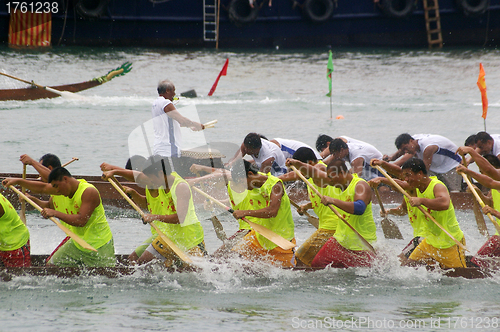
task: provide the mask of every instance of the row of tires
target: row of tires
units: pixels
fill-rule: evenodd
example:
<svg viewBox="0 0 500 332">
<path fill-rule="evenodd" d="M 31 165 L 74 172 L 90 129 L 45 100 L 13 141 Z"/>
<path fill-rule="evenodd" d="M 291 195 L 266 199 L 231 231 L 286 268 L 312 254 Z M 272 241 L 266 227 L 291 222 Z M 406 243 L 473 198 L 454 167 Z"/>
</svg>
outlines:
<svg viewBox="0 0 500 332">
<path fill-rule="evenodd" d="M 333 14 L 335 8 L 334 4 L 334 0 L 305 0 L 301 6 L 305 16 L 313 22 L 320 23 L 329 19 Z M 258 5 L 251 9 L 248 0 L 232 0 L 229 5 L 228 11 L 230 19 L 234 22 L 240 24 L 247 24 L 257 20 L 259 9 Z M 390 17 L 397 18 L 405 18 L 412 14 L 416 4 L 416 0 L 380 0 L 379 5 L 383 13 Z M 75 7 L 79 14 L 84 17 L 97 18 L 105 14 L 110 0 L 77 0 Z M 456 0 L 457 7 L 461 9 L 465 15 L 474 17 L 483 14 L 487 9 L 489 4 L 489 0 Z"/>
<path fill-rule="evenodd" d="M 304 14 L 308 19 L 315 23 L 321 23 L 332 17 L 335 7 L 334 0 L 305 0 L 301 6 Z M 229 5 L 228 9 L 229 17 L 232 21 L 238 24 L 249 24 L 257 19 L 259 10 L 258 6 L 251 8 L 248 0 L 232 0 Z M 411 15 L 416 5 L 417 0 L 380 0 L 379 5 L 383 13 L 387 16 L 400 19 L 405 18 Z M 473 17 L 483 14 L 487 9 L 489 4 L 489 0 L 456 0 L 457 7 L 462 10 L 465 15 Z"/>
</svg>

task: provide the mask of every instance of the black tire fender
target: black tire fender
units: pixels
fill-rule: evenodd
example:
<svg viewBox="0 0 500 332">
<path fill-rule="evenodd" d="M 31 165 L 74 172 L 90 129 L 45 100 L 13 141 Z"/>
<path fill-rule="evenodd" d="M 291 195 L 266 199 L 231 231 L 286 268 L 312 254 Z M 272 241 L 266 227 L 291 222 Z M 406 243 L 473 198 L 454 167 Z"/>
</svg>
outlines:
<svg viewBox="0 0 500 332">
<path fill-rule="evenodd" d="M 380 0 L 380 4 L 382 12 L 386 15 L 390 17 L 401 19 L 406 18 L 411 15 L 414 9 L 415 5 L 415 0 Z"/>
<path fill-rule="evenodd" d="M 110 0 L 80 0 L 76 3 L 75 7 L 77 11 L 82 17 L 89 18 L 99 18 L 105 14 L 107 10 Z"/>
<path fill-rule="evenodd" d="M 334 5 L 332 0 L 306 0 L 303 4 L 303 10 L 306 17 L 315 23 L 321 23 L 326 21 L 331 18 L 334 10 Z"/>
<path fill-rule="evenodd" d="M 250 7 L 248 0 L 232 0 L 228 7 L 228 13 L 229 19 L 233 22 L 238 25 L 243 25 L 252 23 L 258 18 L 259 7 L 256 3 L 254 8 Z"/>
<path fill-rule="evenodd" d="M 489 0 L 456 0 L 456 4 L 458 8 L 462 10 L 462 11 L 466 16 L 475 17 L 482 15 L 488 8 L 489 2 Z"/>
</svg>

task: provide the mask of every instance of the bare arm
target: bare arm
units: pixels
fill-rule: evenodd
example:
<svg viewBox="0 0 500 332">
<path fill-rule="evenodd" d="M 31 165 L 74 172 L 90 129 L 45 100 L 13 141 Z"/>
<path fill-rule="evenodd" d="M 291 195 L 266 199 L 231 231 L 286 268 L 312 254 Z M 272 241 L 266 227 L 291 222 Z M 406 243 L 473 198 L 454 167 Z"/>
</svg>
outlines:
<svg viewBox="0 0 500 332">
<path fill-rule="evenodd" d="M 278 178 L 284 182 L 288 182 L 295 181 L 300 179 L 298 175 L 295 172 L 291 171 L 293 172 L 288 172 L 279 176 Z"/>
<path fill-rule="evenodd" d="M 377 159 L 373 159 L 369 162 L 374 166 L 379 166 L 383 168 L 389 173 L 394 176 L 401 178 L 402 176 L 402 170 L 400 166 L 398 164 L 394 163 L 389 163 L 389 162 Z"/>
<path fill-rule="evenodd" d="M 238 159 L 242 159 L 246 154 L 246 150 L 243 143 L 240 147 L 236 152 L 235 154 L 226 164 L 226 166 L 232 166 L 233 163 Z"/>
<path fill-rule="evenodd" d="M 147 209 L 147 200 L 145 195 L 142 195 L 140 194 L 135 190 L 129 187 L 125 186 L 123 186 L 125 192 L 137 205 L 143 209 Z"/>
<path fill-rule="evenodd" d="M 25 195 L 29 198 L 39 206 L 42 208 L 50 208 L 50 201 L 45 201 L 31 195 L 27 194 Z"/>
<path fill-rule="evenodd" d="M 382 184 L 388 185 L 395 189 L 396 189 L 388 179 L 384 177 L 378 177 L 368 181 L 368 184 L 373 188 L 378 188 L 379 185 Z M 411 190 L 411 189 L 407 182 L 394 178 L 396 179 L 392 179 L 397 183 L 404 189 L 407 191 Z"/>
<path fill-rule="evenodd" d="M 300 205 L 298 209 L 297 207 L 297 212 L 302 215 L 303 213 L 308 211 L 308 210 L 313 208 L 312 206 L 312 202 L 309 202 L 303 205 Z"/>
<path fill-rule="evenodd" d="M 325 169 L 325 171 L 324 171 L 319 167 L 304 163 L 298 160 L 288 158 L 286 162 L 287 167 L 288 166 L 292 166 L 296 167 L 298 171 L 299 171 L 307 178 L 312 178 L 316 182 L 317 180 L 317 183 L 328 182 L 328 177 Z"/>
<path fill-rule="evenodd" d="M 499 190 L 500 188 L 500 181 L 496 181 L 487 175 L 478 173 L 463 166 L 464 165 L 461 165 L 457 166 L 457 173 L 463 173 L 470 176 L 476 180 L 482 185 L 486 187 L 491 189 L 495 189 Z"/>
<path fill-rule="evenodd" d="M 408 160 L 415 156 L 414 154 L 409 154 L 407 153 L 405 154 L 394 162 L 393 164 L 399 166 L 399 167 L 401 166 Z"/>
<path fill-rule="evenodd" d="M 35 169 L 39 174 L 42 179 L 43 182 L 47 182 L 48 180 L 49 175 L 51 171 L 50 169 L 44 166 L 39 162 L 33 159 L 29 156 L 26 154 L 20 156 L 20 161 L 24 164 L 33 166 Z"/>
<path fill-rule="evenodd" d="M 496 210 L 492 207 L 488 205 L 485 205 L 482 209 L 482 210 L 485 215 L 490 214 L 497 218 L 500 218 L 500 212 Z"/>
<path fill-rule="evenodd" d="M 183 127 L 188 127 L 194 131 L 199 131 L 204 129 L 204 126 L 200 123 L 191 120 L 185 117 L 180 114 L 172 103 L 169 103 L 164 109 L 165 113 L 170 117 L 178 122 Z"/>
<path fill-rule="evenodd" d="M 438 150 L 440 148 L 436 145 L 431 145 L 427 147 L 426 147 L 423 153 L 423 160 L 425 164 L 427 170 L 429 170 L 432 162 L 433 156 Z"/>
<path fill-rule="evenodd" d="M 432 210 L 439 211 L 443 211 L 448 209 L 450 202 L 450 197 L 447 189 L 444 185 L 440 184 L 436 184 L 434 187 L 434 194 L 435 198 L 433 199 L 426 198 L 420 197 L 413 197 L 409 198 L 410 204 L 413 206 L 418 206 L 422 205 Z"/>
<path fill-rule="evenodd" d="M 474 149 L 466 146 L 463 146 L 458 148 L 456 153 L 464 156 L 468 153 L 472 159 L 477 165 L 483 174 L 487 175 L 495 180 L 500 181 L 500 170 L 495 168 L 482 156 Z"/>
<path fill-rule="evenodd" d="M 57 189 L 53 188 L 50 184 L 44 182 L 28 180 L 19 178 L 5 178 L 2 182 L 3 186 L 7 188 L 12 185 L 19 185 L 35 193 L 54 195 L 58 194 Z"/>
<path fill-rule="evenodd" d="M 272 168 L 272 165 L 275 159 L 274 157 L 271 157 L 266 160 L 262 162 L 260 169 L 260 172 L 267 173 L 271 172 Z"/>
<path fill-rule="evenodd" d="M 360 158 L 357 158 L 351 162 L 350 161 L 351 167 L 351 173 L 355 173 L 359 175 L 362 175 L 364 164 L 364 160 L 362 157 L 358 157 Z"/>
<path fill-rule="evenodd" d="M 402 150 L 397 150 L 395 153 L 390 156 L 386 155 L 383 156 L 383 160 L 388 161 L 394 161 L 398 159 L 399 158 L 404 155 L 404 151 Z"/>
<path fill-rule="evenodd" d="M 322 201 L 323 204 L 326 205 L 332 204 L 344 211 L 350 214 L 354 214 L 354 202 L 361 200 L 364 202 L 366 206 L 371 202 L 372 192 L 370 186 L 365 182 L 357 182 L 355 189 L 355 193 L 353 202 L 349 202 L 341 200 L 326 196 L 323 196 Z"/>
<path fill-rule="evenodd" d="M 406 203 L 402 202 L 404 203 L 400 204 L 397 208 L 393 208 L 386 210 L 387 214 L 390 214 L 399 216 L 403 216 L 407 214 L 407 208 Z"/>
</svg>

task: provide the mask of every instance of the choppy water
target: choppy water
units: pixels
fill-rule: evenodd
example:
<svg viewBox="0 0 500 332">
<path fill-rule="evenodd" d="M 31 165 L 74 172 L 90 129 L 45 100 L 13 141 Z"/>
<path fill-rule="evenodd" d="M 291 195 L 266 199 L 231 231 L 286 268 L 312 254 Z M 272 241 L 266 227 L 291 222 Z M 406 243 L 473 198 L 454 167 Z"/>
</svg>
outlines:
<svg viewBox="0 0 500 332">
<path fill-rule="evenodd" d="M 146 49 L 57 49 L 44 53 L 10 51 L 0 48 L 1 71 L 45 85 L 78 82 L 102 75 L 126 61 L 133 62 L 133 71 L 106 84 L 81 93 L 86 98 L 77 101 L 64 99 L 0 102 L 1 146 L 0 172 L 21 172 L 20 154 L 27 153 L 36 158 L 47 152 L 55 153 L 64 161 L 80 157 L 69 169 L 73 174 L 98 175 L 100 162 L 123 165 L 128 157 L 127 137 L 136 127 L 150 119 L 150 106 L 156 95 L 156 83 L 163 78 L 174 80 L 178 93 L 195 88 L 200 98 L 179 101 L 178 108 L 195 105 L 202 122 L 218 119 L 217 128 L 205 131 L 206 141 L 240 143 L 247 132 L 256 131 L 267 136 L 297 139 L 313 146 L 318 134 L 345 135 L 370 142 L 384 153 L 394 152 L 394 138 L 402 132 L 442 134 L 460 145 L 468 135 L 483 129 L 479 92 L 476 85 L 479 62 L 485 67 L 490 106 L 487 121 L 488 132 L 496 133 L 500 123 L 500 51 L 459 49 L 431 52 L 424 50 L 334 50 L 332 116 L 343 115 L 345 120 L 330 120 L 330 99 L 325 96 L 327 50 L 274 52 L 266 51 L 247 52 L 177 51 Z M 83 277 L 69 280 L 52 278 L 19 277 L 8 283 L 0 283 L 0 331 L 28 330 L 51 331 L 57 330 L 92 331 L 222 330 L 226 331 L 335 329 L 356 331 L 370 327 L 380 330 L 497 330 L 500 317 L 499 276 L 484 280 L 468 280 L 443 277 L 438 273 L 399 267 L 396 256 L 412 236 L 406 217 L 395 218 L 406 240 L 385 240 L 380 229 L 377 247 L 385 259 L 371 269 L 328 270 L 311 273 L 265 268 L 248 275 L 239 262 L 232 262 L 216 271 L 210 263 L 201 263 L 204 268 L 201 274 L 171 274 L 155 273 L 112 279 L 100 277 Z M 110 208 L 107 212 L 114 235 L 117 254 L 129 253 L 149 233 L 132 212 Z M 28 214 L 33 253 L 49 253 L 64 236 L 53 225 L 33 212 Z M 472 213 L 457 212 L 458 218 L 473 254 L 485 240 L 478 233 Z M 207 213 L 200 208 L 208 250 L 212 252 L 219 246 Z M 297 243 L 301 244 L 314 230 L 305 219 L 294 213 Z M 222 77 L 214 97 L 205 97 L 226 58 L 230 58 L 227 77 Z M 0 87 L 23 87 L 21 83 L 0 76 Z M 226 234 L 232 234 L 237 226 L 221 215 Z"/>
</svg>

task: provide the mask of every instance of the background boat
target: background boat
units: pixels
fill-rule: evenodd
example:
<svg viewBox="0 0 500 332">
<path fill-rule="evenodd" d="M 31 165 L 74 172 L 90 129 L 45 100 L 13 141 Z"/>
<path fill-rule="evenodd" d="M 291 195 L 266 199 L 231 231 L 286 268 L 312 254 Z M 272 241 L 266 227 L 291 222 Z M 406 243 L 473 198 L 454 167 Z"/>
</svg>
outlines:
<svg viewBox="0 0 500 332">
<path fill-rule="evenodd" d="M 219 10 L 215 7 L 217 0 L 80 0 L 52 0 L 52 15 L 52 45 L 128 46 L 195 47 L 205 46 L 213 47 L 217 41 L 219 47 L 279 47 L 398 46 L 428 46 L 424 1 L 400 0 L 257 0 L 254 9 L 250 8 L 247 0 L 221 0 Z M 500 0 L 440 0 L 438 9 L 442 40 L 445 45 L 497 45 L 500 38 Z M 0 8 L 0 41 L 6 44 L 9 28 L 9 6 Z M 434 0 L 424 0 L 429 6 L 433 6 Z M 219 21 L 218 36 L 216 22 Z M 220 13 L 217 21 L 216 13 Z"/>
<path fill-rule="evenodd" d="M 47 89 L 32 82 L 31 86 L 26 88 L 8 89 L 0 89 L 0 101 L 15 100 L 35 100 L 45 98 L 55 98 L 60 96 L 61 94 L 55 93 L 58 91 L 75 93 L 98 86 L 109 81 L 115 77 L 124 75 L 132 69 L 132 64 L 127 62 L 115 69 L 110 71 L 105 75 L 95 78 L 91 80 L 79 83 L 69 84 L 54 86 L 50 86 L 51 89 Z M 1 74 L 26 83 L 30 83 L 29 82 L 19 78 L 5 74 Z M 52 91 L 56 90 L 56 92 Z"/>
<path fill-rule="evenodd" d="M 81 176 L 75 175 L 74 177 L 78 179 L 83 178 L 96 187 L 100 193 L 103 204 L 123 208 L 132 208 L 112 186 L 108 181 L 104 181 L 100 176 Z M 462 210 L 471 210 L 473 206 L 473 195 L 467 192 L 452 192 L 451 197 L 455 208 Z M 289 187 L 288 192 L 291 199 L 299 203 L 309 200 L 306 187 L 302 185 L 294 185 Z M 403 200 L 401 194 L 392 190 L 381 190 L 380 193 L 383 204 L 400 204 Z M 16 194 L 12 191 L 1 187 L 0 193 L 9 199 L 16 209 L 19 209 L 20 204 Z M 208 187 L 211 195 L 220 199 L 227 198 L 227 194 L 226 189 L 218 184 L 216 187 Z M 125 186 L 130 187 L 143 194 L 145 190 L 134 183 L 128 182 L 118 176 L 117 179 Z M 0 173 L 0 181 L 7 177 L 14 177 L 21 178 L 23 174 L 15 173 Z M 201 204 L 205 201 L 205 197 L 193 191 L 195 203 Z M 373 192 L 372 199 L 374 204 L 378 204 L 376 195 Z M 36 179 L 37 175 L 27 175 L 27 179 Z"/>
</svg>

